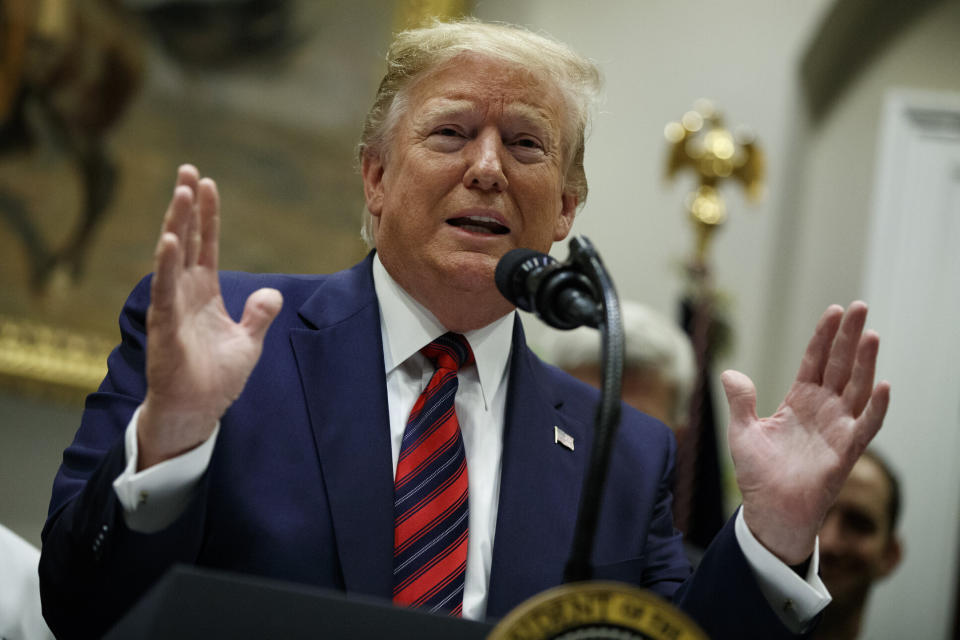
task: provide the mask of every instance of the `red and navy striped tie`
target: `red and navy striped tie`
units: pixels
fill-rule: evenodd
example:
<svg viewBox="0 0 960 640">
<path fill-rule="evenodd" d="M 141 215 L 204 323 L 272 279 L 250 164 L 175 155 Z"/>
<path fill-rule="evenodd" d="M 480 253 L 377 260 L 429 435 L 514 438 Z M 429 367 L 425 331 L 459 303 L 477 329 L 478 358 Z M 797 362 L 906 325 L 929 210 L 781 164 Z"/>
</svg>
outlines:
<svg viewBox="0 0 960 640">
<path fill-rule="evenodd" d="M 402 440 L 395 482 L 394 590 L 393 602 L 407 606 L 461 615 L 468 540 L 468 480 L 464 445 L 454 407 L 454 401 L 458 385 L 456 370 L 473 362 L 473 353 L 461 334 L 447 333 L 420 350 L 436 367 L 435 373 L 413 407 Z"/>
</svg>

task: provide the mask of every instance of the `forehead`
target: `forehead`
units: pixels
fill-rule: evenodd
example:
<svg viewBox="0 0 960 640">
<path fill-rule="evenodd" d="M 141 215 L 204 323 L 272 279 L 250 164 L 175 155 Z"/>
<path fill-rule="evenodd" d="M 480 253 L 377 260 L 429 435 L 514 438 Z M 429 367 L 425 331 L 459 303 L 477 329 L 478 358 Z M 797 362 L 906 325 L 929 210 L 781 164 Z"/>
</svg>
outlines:
<svg viewBox="0 0 960 640">
<path fill-rule="evenodd" d="M 461 54 L 418 79 L 409 91 L 410 110 L 415 117 L 471 112 L 483 115 L 504 116 L 536 121 L 555 129 L 560 129 L 567 112 L 563 95 L 556 83 L 518 64 L 495 57 L 476 54 Z"/>
</svg>

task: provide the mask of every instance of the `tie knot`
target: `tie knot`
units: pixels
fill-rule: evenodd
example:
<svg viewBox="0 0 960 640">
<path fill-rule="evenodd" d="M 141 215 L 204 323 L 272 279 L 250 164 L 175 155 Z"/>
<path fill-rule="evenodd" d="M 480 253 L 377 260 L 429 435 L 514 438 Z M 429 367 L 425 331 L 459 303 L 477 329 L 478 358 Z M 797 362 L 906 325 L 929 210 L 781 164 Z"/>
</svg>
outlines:
<svg viewBox="0 0 960 640">
<path fill-rule="evenodd" d="M 474 357 L 468 342 L 463 335 L 449 331 L 421 349 L 422 354 L 432 361 L 437 369 L 446 369 L 455 371 L 474 362 Z"/>
</svg>

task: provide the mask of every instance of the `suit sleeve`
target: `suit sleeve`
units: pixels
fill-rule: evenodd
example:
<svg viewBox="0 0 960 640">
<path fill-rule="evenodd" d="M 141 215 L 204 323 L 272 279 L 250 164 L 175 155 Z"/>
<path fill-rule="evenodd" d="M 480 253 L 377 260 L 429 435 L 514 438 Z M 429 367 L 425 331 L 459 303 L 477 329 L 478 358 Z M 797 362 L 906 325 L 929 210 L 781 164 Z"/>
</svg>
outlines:
<svg viewBox="0 0 960 640">
<path fill-rule="evenodd" d="M 127 528 L 112 483 L 125 467 L 123 432 L 145 394 L 146 309 L 149 303 L 149 278 L 145 278 L 131 294 L 120 315 L 121 343 L 108 358 L 108 373 L 97 392 L 88 396 L 81 424 L 73 443 L 66 449 L 54 483 L 47 521 L 42 532 L 43 543 L 39 569 L 43 614 L 58 639 L 101 637 L 171 565 L 178 562 L 192 562 L 197 557 L 202 541 L 205 487 L 204 481 L 183 514 L 173 524 L 154 534 L 140 534 Z"/>
<path fill-rule="evenodd" d="M 736 539 L 732 517 L 712 542 L 693 575 L 681 587 L 674 598 L 677 605 L 697 621 L 710 638 L 760 638 L 773 640 L 803 637 L 795 634 L 784 625 L 762 593 L 754 572 L 748 563 Z"/>
<path fill-rule="evenodd" d="M 673 588 L 675 592 L 670 594 L 675 604 L 693 618 L 711 638 L 732 638 L 774 640 L 802 637 L 792 632 L 782 621 L 763 594 L 755 573 L 744 554 L 736 537 L 735 516 L 730 519 L 713 540 L 693 573 L 677 588 L 674 574 L 668 573 L 666 582 L 652 588 L 663 594 Z M 671 472 L 665 477 L 660 495 L 667 496 L 658 503 L 653 530 L 673 529 L 672 516 L 672 469 L 675 453 L 675 444 L 669 451 Z M 676 547 L 681 546 L 679 535 L 669 539 L 674 549 L 671 560 L 676 561 Z M 655 570 L 656 566 L 648 566 L 646 570 Z"/>
</svg>

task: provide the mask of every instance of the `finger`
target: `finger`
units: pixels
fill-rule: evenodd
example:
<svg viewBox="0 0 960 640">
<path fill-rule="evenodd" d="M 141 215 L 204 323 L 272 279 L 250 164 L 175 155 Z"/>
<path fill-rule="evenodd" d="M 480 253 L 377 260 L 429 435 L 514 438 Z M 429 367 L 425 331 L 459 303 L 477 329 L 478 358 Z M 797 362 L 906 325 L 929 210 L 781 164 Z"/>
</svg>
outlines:
<svg viewBox="0 0 960 640">
<path fill-rule="evenodd" d="M 178 267 L 182 262 L 180 244 L 176 235 L 165 231 L 159 238 L 155 252 L 154 263 L 154 276 L 151 282 L 151 302 L 150 306 L 152 312 L 168 313 L 174 306 Z"/>
<path fill-rule="evenodd" d="M 855 454 L 859 455 L 869 444 L 881 427 L 889 405 L 890 395 L 890 384 L 886 381 L 882 381 L 876 385 L 863 412 L 855 423 L 856 432 L 855 445 L 858 449 Z"/>
<path fill-rule="evenodd" d="M 276 289 L 264 288 L 254 292 L 248 297 L 240 323 L 247 331 L 250 336 L 259 342 L 263 340 L 265 334 L 270 325 L 279 312 L 282 306 L 282 295 Z"/>
<path fill-rule="evenodd" d="M 177 177 L 172 197 L 164 216 L 162 232 L 176 232 L 172 226 L 172 222 L 174 217 L 174 206 L 181 187 L 185 187 L 190 195 L 191 200 L 197 189 L 197 185 L 199 177 L 196 168 L 191 165 L 185 164 L 178 167 Z"/>
<path fill-rule="evenodd" d="M 733 370 L 726 370 L 721 375 L 721 380 L 728 402 L 730 413 L 729 425 L 743 427 L 757 420 L 756 405 L 756 388 L 750 378 L 741 372 Z"/>
<path fill-rule="evenodd" d="M 198 200 L 198 193 L 194 190 L 194 199 L 188 215 L 186 219 L 187 223 L 186 228 L 182 237 L 182 242 L 184 246 L 184 258 L 183 262 L 185 269 L 196 265 L 200 249 L 200 226 Z"/>
<path fill-rule="evenodd" d="M 176 240 L 178 261 L 172 273 L 174 279 L 178 278 L 183 269 L 184 259 L 185 236 L 188 232 L 189 226 L 189 220 L 192 215 L 194 196 L 189 187 L 181 185 L 176 187 L 164 221 L 161 236 L 161 241 L 164 235 L 169 234 Z"/>
<path fill-rule="evenodd" d="M 220 205 L 218 191 L 215 183 L 212 179 L 204 178 L 199 184 L 200 237 L 199 246 L 198 264 L 216 270 L 218 266 L 219 232 L 220 221 L 219 214 Z"/>
<path fill-rule="evenodd" d="M 867 307 L 863 302 L 855 301 L 848 308 L 844 315 L 838 332 L 834 340 L 824 372 L 823 385 L 841 395 L 849 380 L 854 363 L 856 353 L 867 315 Z"/>
<path fill-rule="evenodd" d="M 850 379 L 843 392 L 843 400 L 851 410 L 854 416 L 858 416 L 863 410 L 870 397 L 875 371 L 876 361 L 879 348 L 879 336 L 873 331 L 867 331 L 861 338 L 857 348 L 856 361 Z"/>
<path fill-rule="evenodd" d="M 194 203 L 194 191 L 186 185 L 178 185 L 174 190 L 173 194 L 163 221 L 162 232 L 172 233 L 177 236 L 179 242 L 183 245 Z"/>
<path fill-rule="evenodd" d="M 178 167 L 177 174 L 176 186 L 188 186 L 192 191 L 196 191 L 199 178 L 199 172 L 195 166 L 188 164 L 183 164 Z"/>
<path fill-rule="evenodd" d="M 808 344 L 800 365 L 797 376 L 797 382 L 809 382 L 818 384 L 822 382 L 824 369 L 829 356 L 831 346 L 843 316 L 843 308 L 838 305 L 831 305 L 824 312 L 818 322 L 814 334 Z"/>
<path fill-rule="evenodd" d="M 197 264 L 201 248 L 201 225 L 200 214 L 201 193 L 205 180 L 198 180 L 194 169 L 193 171 L 185 171 L 190 177 L 193 196 L 193 201 L 185 234 L 181 240 L 184 246 L 184 265 L 187 269 Z"/>
</svg>

